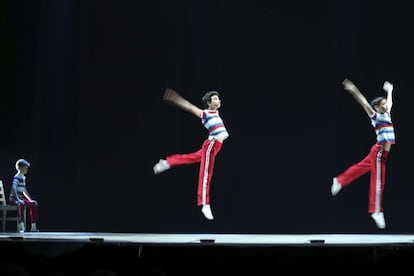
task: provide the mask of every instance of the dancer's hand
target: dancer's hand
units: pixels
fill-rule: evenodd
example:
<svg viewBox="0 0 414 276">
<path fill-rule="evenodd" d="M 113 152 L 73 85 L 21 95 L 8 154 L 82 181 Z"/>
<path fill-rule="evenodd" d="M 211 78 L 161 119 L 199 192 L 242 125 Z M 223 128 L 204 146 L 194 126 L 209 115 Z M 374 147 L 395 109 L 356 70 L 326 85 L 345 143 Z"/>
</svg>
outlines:
<svg viewBox="0 0 414 276">
<path fill-rule="evenodd" d="M 387 92 L 392 92 L 393 90 L 393 84 L 389 83 L 391 82 L 385 81 L 383 87 L 383 89 Z"/>
<path fill-rule="evenodd" d="M 170 103 L 175 103 L 177 102 L 179 97 L 181 97 L 176 91 L 170 88 L 166 88 L 166 89 L 163 96 L 163 100 Z"/>
<path fill-rule="evenodd" d="M 179 107 L 188 112 L 192 113 L 198 117 L 202 117 L 202 110 L 185 99 L 179 94 L 174 90 L 170 88 L 166 88 L 166 89 L 163 96 L 163 100 L 168 103 L 173 104 Z"/>
<path fill-rule="evenodd" d="M 353 93 L 356 89 L 356 87 L 350 80 L 346 79 L 343 82 L 344 89 L 351 93 Z"/>
</svg>

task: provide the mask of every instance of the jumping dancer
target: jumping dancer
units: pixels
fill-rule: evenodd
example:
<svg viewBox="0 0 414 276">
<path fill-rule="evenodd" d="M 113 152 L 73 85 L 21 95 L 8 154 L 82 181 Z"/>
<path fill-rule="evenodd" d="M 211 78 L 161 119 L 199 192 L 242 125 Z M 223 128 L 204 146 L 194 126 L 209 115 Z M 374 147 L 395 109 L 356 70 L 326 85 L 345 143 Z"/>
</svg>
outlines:
<svg viewBox="0 0 414 276">
<path fill-rule="evenodd" d="M 197 194 L 197 206 L 202 206 L 201 210 L 204 216 L 209 220 L 214 220 L 210 205 L 210 198 L 209 194 L 211 181 L 213 173 L 215 158 L 222 146 L 223 142 L 229 135 L 219 114 L 218 109 L 222 106 L 218 91 L 208 91 L 202 98 L 202 102 L 204 106 L 204 110 L 192 104 L 177 93 L 174 89 L 167 88 L 162 99 L 168 103 L 173 104 L 193 114 L 201 119 L 201 123 L 207 128 L 209 135 L 202 145 L 202 148 L 195 152 L 186 154 L 175 154 L 167 156 L 166 159 L 160 159 L 158 163 L 153 167 L 154 173 L 158 174 L 167 170 L 175 166 L 196 163 L 200 163 Z"/>
<path fill-rule="evenodd" d="M 387 97 L 376 97 L 369 103 L 356 86 L 346 78 L 343 82 L 344 89 L 348 91 L 363 108 L 371 120 L 371 123 L 375 130 L 377 143 L 372 146 L 368 155 L 359 162 L 349 167 L 345 171 L 333 178 L 333 183 L 331 187 L 331 192 L 333 196 L 337 195 L 339 191 L 364 174 L 370 172 L 369 202 L 368 211 L 379 229 L 384 229 L 386 225 L 384 217 L 382 201 L 385 179 L 386 163 L 392 144 L 395 144 L 395 135 L 390 113 L 393 104 L 392 97 L 393 85 L 387 81 L 384 82 L 383 89 L 387 93 Z"/>
</svg>

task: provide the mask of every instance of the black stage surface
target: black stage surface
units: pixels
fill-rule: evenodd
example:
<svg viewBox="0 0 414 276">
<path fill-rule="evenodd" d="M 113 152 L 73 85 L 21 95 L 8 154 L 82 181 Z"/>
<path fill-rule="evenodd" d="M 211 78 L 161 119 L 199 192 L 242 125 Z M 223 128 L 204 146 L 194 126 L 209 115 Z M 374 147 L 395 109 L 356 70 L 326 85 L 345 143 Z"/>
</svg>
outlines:
<svg viewBox="0 0 414 276">
<path fill-rule="evenodd" d="M 357 272 L 361 269 L 375 274 L 404 274 L 409 273 L 414 255 L 414 235 L 362 234 L 277 234 L 206 234 L 102 233 L 72 232 L 40 232 L 36 233 L 1 233 L 0 240 L 2 265 L 18 265 L 31 275 L 97 275 L 96 273 L 112 273 L 116 275 L 214 275 L 224 273 L 228 275 L 266 273 L 270 275 L 285 273 L 300 273 L 304 271 L 313 273 L 328 272 Z"/>
</svg>

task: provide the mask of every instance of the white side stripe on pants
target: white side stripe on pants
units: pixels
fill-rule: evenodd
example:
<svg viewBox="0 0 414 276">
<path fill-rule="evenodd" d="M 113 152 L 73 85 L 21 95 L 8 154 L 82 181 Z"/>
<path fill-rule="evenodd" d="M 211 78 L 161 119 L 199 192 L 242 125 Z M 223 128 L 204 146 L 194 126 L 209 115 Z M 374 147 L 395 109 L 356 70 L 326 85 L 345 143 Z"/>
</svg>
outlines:
<svg viewBox="0 0 414 276">
<path fill-rule="evenodd" d="M 382 180 L 381 175 L 381 159 L 383 152 L 383 150 L 379 150 L 381 151 L 378 151 L 376 161 L 376 177 L 375 204 L 375 212 L 380 212 L 380 199 L 381 193 L 380 195 L 381 190 L 381 186 Z"/>
<path fill-rule="evenodd" d="M 205 205 L 206 203 L 207 184 L 208 174 L 209 166 L 211 151 L 215 142 L 214 138 L 210 143 L 207 150 L 206 155 L 205 164 L 203 173 L 202 192 L 202 204 Z"/>
</svg>

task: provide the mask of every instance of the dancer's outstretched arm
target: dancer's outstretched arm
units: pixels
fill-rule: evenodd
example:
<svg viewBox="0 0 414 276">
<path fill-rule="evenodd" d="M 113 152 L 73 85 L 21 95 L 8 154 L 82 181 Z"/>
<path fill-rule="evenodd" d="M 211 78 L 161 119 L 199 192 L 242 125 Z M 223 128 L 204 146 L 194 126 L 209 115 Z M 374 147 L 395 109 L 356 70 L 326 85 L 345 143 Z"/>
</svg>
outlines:
<svg viewBox="0 0 414 276">
<path fill-rule="evenodd" d="M 352 94 L 355 99 L 363 108 L 370 118 L 371 117 L 373 116 L 375 112 L 367 100 L 359 90 L 352 82 L 347 79 L 346 78 L 343 82 L 344 89 L 348 91 L 351 95 Z"/>
<path fill-rule="evenodd" d="M 387 93 L 387 112 L 391 113 L 391 109 L 393 104 L 392 94 L 393 90 L 393 84 L 387 81 L 385 81 L 383 87 L 384 91 L 388 92 Z"/>
<path fill-rule="evenodd" d="M 168 103 L 173 104 L 183 109 L 184 110 L 189 112 L 195 115 L 200 118 L 201 118 L 203 111 L 203 110 L 189 102 L 189 101 L 185 99 L 174 90 L 170 88 L 167 88 L 164 93 L 163 98 L 164 101 Z"/>
</svg>

